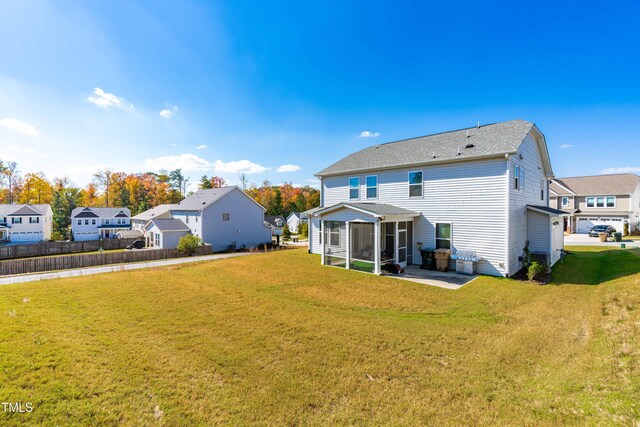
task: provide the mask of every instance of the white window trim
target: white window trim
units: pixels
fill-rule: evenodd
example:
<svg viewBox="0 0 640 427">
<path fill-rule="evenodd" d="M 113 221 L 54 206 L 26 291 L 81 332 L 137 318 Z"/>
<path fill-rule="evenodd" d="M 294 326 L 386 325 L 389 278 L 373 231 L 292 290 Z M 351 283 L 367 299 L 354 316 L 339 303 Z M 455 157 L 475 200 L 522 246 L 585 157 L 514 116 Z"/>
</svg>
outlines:
<svg viewBox="0 0 640 427">
<path fill-rule="evenodd" d="M 336 231 L 332 231 L 332 227 L 331 226 L 327 227 L 328 224 L 325 224 L 325 227 L 327 236 L 327 244 L 329 247 L 336 248 L 340 248 L 341 242 L 340 243 L 341 237 L 340 235 L 341 231 L 340 221 L 327 221 L 325 222 L 336 223 L 338 224 L 337 229 L 337 233 Z M 333 245 L 331 242 L 331 234 L 337 234 L 338 238 L 338 245 Z"/>
<path fill-rule="evenodd" d="M 367 175 L 369 176 L 365 176 L 365 198 L 371 200 L 373 200 L 378 199 L 379 185 L 378 179 L 378 175 Z M 376 184 L 374 187 L 372 186 L 368 186 L 367 179 L 375 176 L 376 180 Z M 376 190 L 376 197 L 369 197 L 368 192 L 370 188 L 375 188 Z"/>
<path fill-rule="evenodd" d="M 615 209 L 617 206 L 617 197 L 615 196 L 605 196 L 605 208 L 610 209 Z M 611 207 L 607 206 L 607 199 L 609 198 L 613 198 L 613 206 Z"/>
<path fill-rule="evenodd" d="M 439 240 L 449 240 L 450 244 L 449 250 L 453 250 L 453 224 L 452 222 L 442 221 L 437 221 L 439 222 L 435 222 L 434 233 L 434 247 L 438 248 L 437 247 L 437 241 Z M 448 224 L 450 227 L 450 238 L 448 239 L 441 238 L 439 239 L 437 236 L 437 226 L 440 224 Z"/>
<path fill-rule="evenodd" d="M 588 208 L 595 208 L 596 206 L 596 197 L 586 197 L 585 202 L 585 206 Z M 593 201 L 593 206 L 589 206 L 589 200 L 592 199 Z"/>
<path fill-rule="evenodd" d="M 408 187 L 407 188 L 408 193 L 407 193 L 409 198 L 412 199 L 416 199 L 423 198 L 424 196 L 424 174 L 423 170 L 411 170 L 413 171 L 408 171 L 407 176 Z M 410 178 L 410 174 L 412 174 L 413 173 L 421 173 L 421 180 L 420 184 L 421 192 L 420 196 L 412 196 L 411 193 L 411 185 L 416 186 L 419 184 L 411 184 Z"/>
<path fill-rule="evenodd" d="M 561 206 L 564 207 L 568 207 L 570 204 L 569 199 L 570 198 L 566 196 L 562 196 L 561 199 Z M 565 199 L 567 203 L 566 204 L 564 203 Z"/>
<path fill-rule="evenodd" d="M 585 198 L 585 206 L 590 209 L 616 209 L 617 205 L 617 196 L 589 196 Z M 613 206 L 607 206 L 607 199 L 609 198 L 613 198 L 614 202 Z M 604 199 L 604 203 L 603 206 L 598 206 L 598 202 L 597 204 L 598 199 Z M 589 199 L 593 199 L 593 206 L 589 206 L 588 201 L 589 203 Z"/>
<path fill-rule="evenodd" d="M 349 200 L 360 200 L 360 191 L 361 193 L 360 184 L 360 177 L 356 176 L 352 177 L 349 177 L 348 182 Z M 353 190 L 357 190 L 358 194 L 357 198 L 352 198 L 351 195 L 351 191 Z M 357 187 L 352 187 L 351 185 L 351 181 L 352 179 L 356 179 L 358 184 L 357 183 Z"/>
</svg>

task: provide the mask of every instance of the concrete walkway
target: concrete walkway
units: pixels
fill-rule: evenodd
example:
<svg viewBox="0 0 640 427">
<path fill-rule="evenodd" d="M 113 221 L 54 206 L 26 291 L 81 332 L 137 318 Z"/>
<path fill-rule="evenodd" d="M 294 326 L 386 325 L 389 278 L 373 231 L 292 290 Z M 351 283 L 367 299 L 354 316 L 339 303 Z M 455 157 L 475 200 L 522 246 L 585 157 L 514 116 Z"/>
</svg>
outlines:
<svg viewBox="0 0 640 427">
<path fill-rule="evenodd" d="M 236 257 L 252 255 L 260 252 L 249 253 L 244 252 L 242 253 L 218 254 L 190 257 L 141 262 L 125 264 L 119 264 L 85 268 L 65 270 L 53 272 L 37 273 L 22 275 L 8 276 L 0 278 L 0 285 L 31 282 L 52 279 L 66 278 L 106 273 L 117 272 L 156 267 L 160 267 L 181 264 L 222 259 Z"/>
</svg>

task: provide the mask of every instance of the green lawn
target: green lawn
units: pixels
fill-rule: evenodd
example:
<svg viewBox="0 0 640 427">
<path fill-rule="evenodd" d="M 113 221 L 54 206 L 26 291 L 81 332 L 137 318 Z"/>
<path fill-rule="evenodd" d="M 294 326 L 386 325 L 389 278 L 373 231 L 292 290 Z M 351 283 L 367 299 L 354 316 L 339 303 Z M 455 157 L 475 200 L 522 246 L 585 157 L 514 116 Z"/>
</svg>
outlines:
<svg viewBox="0 0 640 427">
<path fill-rule="evenodd" d="M 576 248 L 555 271 L 555 283 L 544 286 L 484 276 L 456 291 L 321 266 L 317 257 L 298 249 L 163 269 L 110 274 L 0 287 L 0 402 L 33 402 L 32 414 L 0 413 L 0 425 L 118 425 L 304 424 L 447 424 L 514 425 L 609 424 L 635 425 L 640 419 L 640 375 L 638 363 L 640 339 L 640 256 L 637 250 Z"/>
</svg>

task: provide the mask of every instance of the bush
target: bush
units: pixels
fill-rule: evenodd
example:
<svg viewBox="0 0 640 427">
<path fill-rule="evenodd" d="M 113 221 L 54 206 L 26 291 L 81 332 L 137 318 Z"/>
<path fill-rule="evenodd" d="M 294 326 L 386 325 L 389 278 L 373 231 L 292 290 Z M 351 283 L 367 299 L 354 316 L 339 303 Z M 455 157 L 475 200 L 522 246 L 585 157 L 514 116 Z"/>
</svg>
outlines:
<svg viewBox="0 0 640 427">
<path fill-rule="evenodd" d="M 65 240 L 64 236 L 60 232 L 56 231 L 51 233 L 50 241 L 60 241 Z"/>
<path fill-rule="evenodd" d="M 533 261 L 529 266 L 527 270 L 527 276 L 529 280 L 533 280 L 538 276 L 546 271 L 546 267 L 544 264 L 537 261 Z"/>
<path fill-rule="evenodd" d="M 301 237 L 306 238 L 308 238 L 308 223 L 304 222 L 305 223 L 301 222 L 298 226 L 298 233 Z"/>
<path fill-rule="evenodd" d="M 190 256 L 194 254 L 198 247 L 202 246 L 202 239 L 191 234 L 188 234 L 182 237 L 181 237 L 178 243 L 177 248 L 179 252 Z"/>
<path fill-rule="evenodd" d="M 285 224 L 283 228 L 282 234 L 283 240 L 288 241 L 286 240 L 290 240 L 291 236 L 291 232 L 287 224 Z"/>
<path fill-rule="evenodd" d="M 623 234 L 624 236 L 628 236 L 629 234 L 629 223 L 625 221 L 623 229 Z"/>
</svg>

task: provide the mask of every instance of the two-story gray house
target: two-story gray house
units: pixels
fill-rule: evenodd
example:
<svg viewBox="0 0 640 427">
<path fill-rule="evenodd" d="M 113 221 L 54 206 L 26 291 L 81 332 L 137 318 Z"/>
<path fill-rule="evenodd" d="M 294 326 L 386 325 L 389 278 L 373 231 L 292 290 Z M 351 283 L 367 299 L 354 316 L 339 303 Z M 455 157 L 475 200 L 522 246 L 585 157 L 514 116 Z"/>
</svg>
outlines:
<svg viewBox="0 0 640 427">
<path fill-rule="evenodd" d="M 252 248 L 271 241 L 271 229 L 265 224 L 264 217 L 265 209 L 237 186 L 199 190 L 177 204 L 160 206 L 141 213 L 133 217 L 134 229 L 142 222 L 147 221 L 141 229 L 145 234 L 147 246 L 158 248 L 175 248 L 182 236 L 189 234 L 199 237 L 206 243 L 211 244 L 214 252 L 227 250 L 230 246 Z"/>
<path fill-rule="evenodd" d="M 321 255 L 323 264 L 380 273 L 382 262 L 390 260 L 401 265 L 421 262 L 419 249 L 447 248 L 454 253 L 459 250 L 475 251 L 480 260 L 477 267 L 479 273 L 501 276 L 511 276 L 521 269 L 526 246 L 531 252 L 545 254 L 551 266 L 560 258 L 564 249 L 562 219 L 567 213 L 549 207 L 548 185 L 553 173 L 544 135 L 534 124 L 520 120 L 516 120 L 371 146 L 349 155 L 316 174 L 321 181 L 321 207 L 306 212 L 310 217 L 310 252 Z"/>
<path fill-rule="evenodd" d="M 130 230 L 131 226 L 130 220 L 131 216 L 129 208 L 119 207 L 102 208 L 94 207 L 76 207 L 71 214 L 71 228 L 73 239 L 77 241 L 99 240 L 100 239 L 117 238 L 117 233 L 126 230 Z"/>
<path fill-rule="evenodd" d="M 564 218 L 564 228 L 566 233 L 588 233 L 589 229 L 596 225 L 608 225 L 614 227 L 616 231 L 623 232 L 626 224 L 630 233 L 640 228 L 640 177 L 632 173 L 620 174 L 559 178 L 552 181 L 550 187 L 550 206 L 568 212 L 571 216 Z"/>
</svg>

